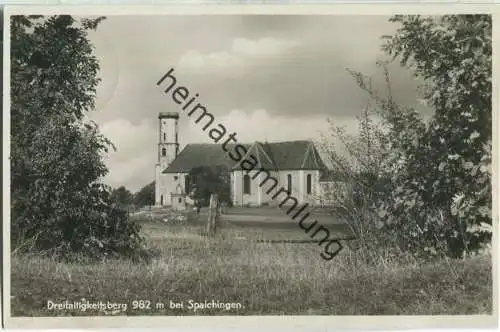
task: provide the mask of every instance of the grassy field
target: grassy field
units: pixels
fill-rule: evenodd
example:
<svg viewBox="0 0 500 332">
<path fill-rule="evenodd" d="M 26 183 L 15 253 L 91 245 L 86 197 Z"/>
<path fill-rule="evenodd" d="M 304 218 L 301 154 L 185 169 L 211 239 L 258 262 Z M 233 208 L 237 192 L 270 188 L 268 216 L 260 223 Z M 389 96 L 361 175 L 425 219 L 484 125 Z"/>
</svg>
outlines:
<svg viewBox="0 0 500 332">
<path fill-rule="evenodd" d="M 145 222 L 142 228 L 150 245 L 161 249 L 161 256 L 148 263 L 136 263 L 126 260 L 110 261 L 84 265 L 63 263 L 32 256 L 16 256 L 12 258 L 12 316 L 116 315 L 302 315 L 306 314 L 325 315 L 415 315 L 448 314 L 490 314 L 492 310 L 492 285 L 491 256 L 487 255 L 459 260 L 443 260 L 427 264 L 386 255 L 375 265 L 368 265 L 359 261 L 359 253 L 346 249 L 328 263 L 318 255 L 321 250 L 317 244 L 260 243 L 252 240 L 266 236 L 287 238 L 299 236 L 300 229 L 263 230 L 257 227 L 222 227 L 214 239 L 203 237 L 203 227 Z M 71 310 L 48 309 L 47 300 L 56 303 L 67 301 L 114 302 L 117 307 L 108 309 Z M 228 303 L 226 308 L 202 308 L 204 301 Z M 177 303 L 177 308 L 171 308 L 171 301 Z M 118 308 L 118 303 L 127 306 Z"/>
</svg>

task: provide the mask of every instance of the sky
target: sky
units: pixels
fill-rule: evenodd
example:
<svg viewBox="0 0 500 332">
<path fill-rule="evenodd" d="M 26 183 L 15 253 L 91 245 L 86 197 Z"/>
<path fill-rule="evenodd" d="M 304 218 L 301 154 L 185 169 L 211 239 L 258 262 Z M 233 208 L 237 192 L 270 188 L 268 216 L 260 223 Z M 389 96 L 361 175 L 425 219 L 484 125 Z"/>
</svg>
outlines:
<svg viewBox="0 0 500 332">
<path fill-rule="evenodd" d="M 157 158 L 158 112 L 180 111 L 178 138 L 181 148 L 190 143 L 212 143 L 211 139 L 180 108 L 156 83 L 172 67 L 178 84 L 186 87 L 192 95 L 198 93 L 197 101 L 204 105 L 230 132 L 236 132 L 238 142 L 299 140 L 306 139 L 317 140 L 328 131 L 328 117 L 351 132 L 357 131 L 356 118 L 370 99 L 358 87 L 346 69 L 355 70 L 374 77 L 379 89 L 383 92 L 383 76 L 375 61 L 388 59 L 381 50 L 381 36 L 395 33 L 397 26 L 384 16 L 305 16 L 231 15 L 213 16 L 205 15 L 175 16 L 110 16 L 89 36 L 101 65 L 100 82 L 97 93 L 96 110 L 89 115 L 100 127 L 101 132 L 113 141 L 118 150 L 105 157 L 110 172 L 104 181 L 115 187 L 123 185 L 134 192 L 154 179 L 154 166 Z M 398 102 L 411 106 L 418 106 L 417 82 L 409 71 L 395 62 L 390 65 L 393 94 Z"/>
</svg>

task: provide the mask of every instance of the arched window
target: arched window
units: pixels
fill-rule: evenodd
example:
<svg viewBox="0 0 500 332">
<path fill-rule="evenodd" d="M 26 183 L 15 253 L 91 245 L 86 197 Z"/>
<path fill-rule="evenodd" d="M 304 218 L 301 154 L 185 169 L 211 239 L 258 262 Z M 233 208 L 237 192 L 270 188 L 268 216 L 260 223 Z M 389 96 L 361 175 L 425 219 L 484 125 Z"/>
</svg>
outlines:
<svg viewBox="0 0 500 332">
<path fill-rule="evenodd" d="M 164 158 L 166 155 L 166 148 L 162 148 L 162 152 L 161 153 Z"/>
<path fill-rule="evenodd" d="M 189 195 L 191 192 L 191 179 L 189 175 L 185 175 L 185 179 L 184 177 L 185 183 L 185 187 L 184 189 L 186 194 Z"/>
<path fill-rule="evenodd" d="M 163 140 L 166 141 L 166 133 L 163 133 Z"/>
<path fill-rule="evenodd" d="M 160 197 L 160 205 L 163 205 L 164 197 L 162 194 Z"/>
<path fill-rule="evenodd" d="M 287 184 L 288 194 L 290 195 L 292 192 L 292 178 L 291 174 L 288 174 L 287 177 Z"/>
<path fill-rule="evenodd" d="M 312 178 L 311 174 L 308 174 L 306 178 L 306 188 L 307 194 L 311 194 L 312 190 Z"/>
<path fill-rule="evenodd" d="M 251 194 L 251 189 L 250 176 L 247 174 L 248 175 L 244 175 L 243 180 L 243 190 L 244 194 Z"/>
</svg>

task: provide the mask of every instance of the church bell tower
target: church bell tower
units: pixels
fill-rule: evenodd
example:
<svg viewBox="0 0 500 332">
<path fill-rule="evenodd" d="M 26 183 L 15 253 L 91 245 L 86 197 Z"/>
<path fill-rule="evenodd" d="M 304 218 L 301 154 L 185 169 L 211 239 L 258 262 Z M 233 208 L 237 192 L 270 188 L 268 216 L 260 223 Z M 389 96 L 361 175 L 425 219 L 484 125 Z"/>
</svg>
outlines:
<svg viewBox="0 0 500 332">
<path fill-rule="evenodd" d="M 155 199 L 155 205 L 170 205 L 169 198 L 168 188 L 165 187 L 164 178 L 162 177 L 162 173 L 177 156 L 179 151 L 178 134 L 178 126 L 179 112 L 160 112 L 158 116 L 158 133 L 157 156 L 156 170 Z"/>
<path fill-rule="evenodd" d="M 175 112 L 160 112 L 158 117 L 159 123 L 158 151 L 158 163 L 163 169 L 167 167 L 177 156 L 179 147 L 178 140 L 178 125 L 179 113 Z"/>
</svg>

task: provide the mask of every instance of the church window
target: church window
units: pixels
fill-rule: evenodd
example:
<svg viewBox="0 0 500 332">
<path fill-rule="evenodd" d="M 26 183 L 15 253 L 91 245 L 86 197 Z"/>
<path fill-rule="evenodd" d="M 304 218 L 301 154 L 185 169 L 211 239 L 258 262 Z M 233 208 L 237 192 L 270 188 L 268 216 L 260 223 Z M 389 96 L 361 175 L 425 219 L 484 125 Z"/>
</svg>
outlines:
<svg viewBox="0 0 500 332">
<path fill-rule="evenodd" d="M 174 181 L 177 181 L 178 180 L 178 176 L 174 176 Z"/>
<path fill-rule="evenodd" d="M 178 198 L 178 202 L 181 203 L 182 203 L 182 199 L 180 198 Z"/>
<path fill-rule="evenodd" d="M 251 194 L 250 177 L 248 174 L 243 176 L 243 190 L 244 194 Z"/>
<path fill-rule="evenodd" d="M 160 197 L 160 205 L 163 205 L 164 198 L 162 194 Z"/>
<path fill-rule="evenodd" d="M 188 174 L 187 176 L 186 174 L 185 179 L 185 193 L 189 195 L 191 191 L 191 180 Z"/>
<path fill-rule="evenodd" d="M 166 141 L 166 133 L 163 133 L 163 140 Z"/>
<path fill-rule="evenodd" d="M 290 195 L 292 191 L 292 178 L 291 174 L 288 174 L 287 177 L 287 184 L 288 194 Z"/>
<path fill-rule="evenodd" d="M 166 155 L 166 148 L 162 148 L 162 153 L 161 153 L 164 158 Z"/>
<path fill-rule="evenodd" d="M 311 194 L 312 190 L 312 179 L 311 174 L 308 174 L 306 180 L 306 186 L 307 194 Z"/>
</svg>

